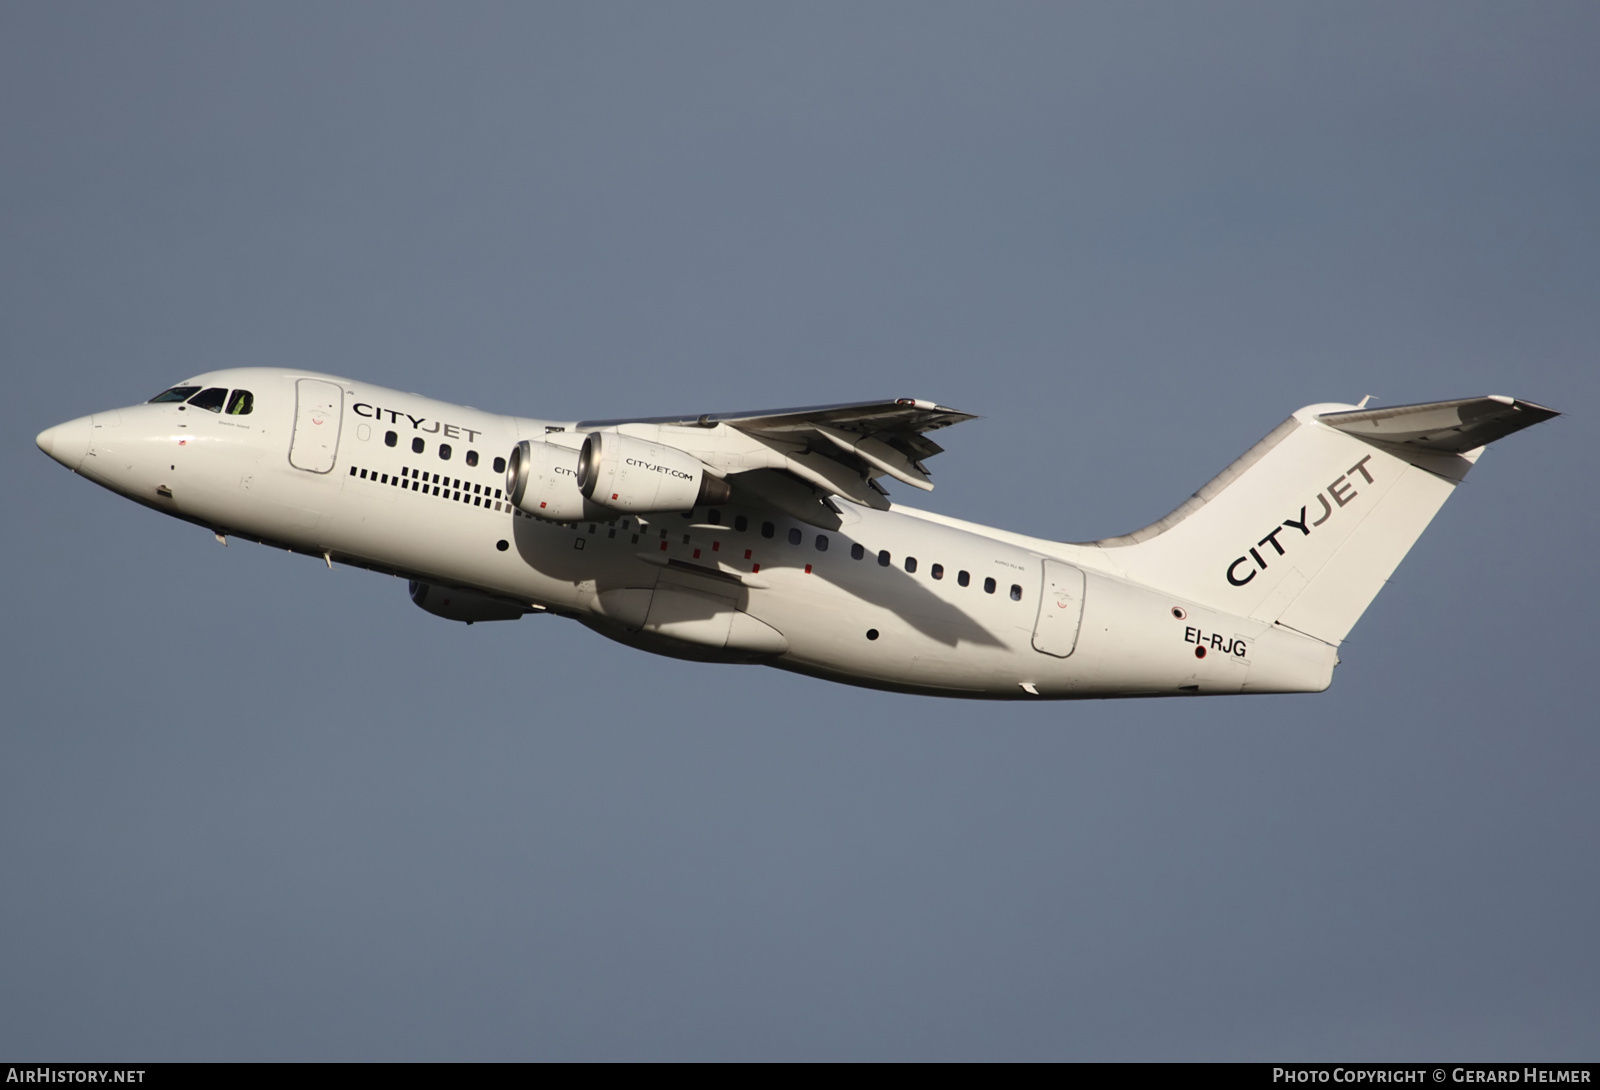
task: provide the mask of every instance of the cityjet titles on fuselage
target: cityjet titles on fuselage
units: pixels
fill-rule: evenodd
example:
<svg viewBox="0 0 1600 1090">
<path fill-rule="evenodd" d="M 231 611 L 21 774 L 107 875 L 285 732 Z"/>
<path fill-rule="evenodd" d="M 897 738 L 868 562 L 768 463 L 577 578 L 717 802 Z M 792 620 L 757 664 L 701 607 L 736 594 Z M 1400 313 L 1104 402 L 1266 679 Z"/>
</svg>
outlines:
<svg viewBox="0 0 1600 1090">
<path fill-rule="evenodd" d="M 1287 549 L 1278 536 L 1292 526 L 1304 536 L 1309 536 L 1313 528 L 1324 525 L 1336 510 L 1345 506 L 1360 494 L 1349 478 L 1358 472 L 1367 484 L 1375 481 L 1366 466 L 1372 457 L 1368 454 L 1315 496 L 1321 507 L 1320 516 L 1314 520 L 1307 522 L 1308 505 L 1301 507 L 1297 518 L 1286 519 L 1247 550 L 1249 556 L 1240 556 L 1227 566 L 1226 573 L 1227 581 L 1234 586 L 1244 586 L 1254 579 L 1258 570 L 1266 570 L 1269 564 L 1258 549 L 1270 545 L 1278 556 L 1287 555 Z M 1238 574 L 1243 567 L 1244 575 Z"/>
<path fill-rule="evenodd" d="M 470 442 L 474 442 L 481 431 L 413 415 L 400 410 L 385 409 L 366 403 L 356 403 L 352 410 L 359 416 L 381 422 L 386 416 L 390 423 L 398 424 L 401 417 L 407 419 L 415 431 L 431 434 L 441 434 L 445 437 L 455 439 L 465 438 Z"/>
</svg>

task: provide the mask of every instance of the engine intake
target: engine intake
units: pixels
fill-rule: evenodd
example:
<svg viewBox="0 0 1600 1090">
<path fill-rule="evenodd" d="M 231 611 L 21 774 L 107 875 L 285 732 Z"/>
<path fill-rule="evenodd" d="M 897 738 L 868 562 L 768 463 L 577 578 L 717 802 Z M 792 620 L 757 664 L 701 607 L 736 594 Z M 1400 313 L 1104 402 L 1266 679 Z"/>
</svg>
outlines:
<svg viewBox="0 0 1600 1090">
<path fill-rule="evenodd" d="M 546 442 L 524 440 L 513 449 L 507 464 L 506 493 L 516 507 L 534 517 L 558 522 L 611 518 L 611 513 L 586 499 L 577 485 L 578 451 Z"/>
</svg>

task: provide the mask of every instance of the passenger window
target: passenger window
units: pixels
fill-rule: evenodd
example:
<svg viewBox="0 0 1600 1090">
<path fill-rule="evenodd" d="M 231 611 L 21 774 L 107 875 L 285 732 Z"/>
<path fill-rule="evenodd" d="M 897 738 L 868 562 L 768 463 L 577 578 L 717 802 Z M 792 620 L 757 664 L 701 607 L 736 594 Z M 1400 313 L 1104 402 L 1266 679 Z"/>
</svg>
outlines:
<svg viewBox="0 0 1600 1090">
<path fill-rule="evenodd" d="M 496 457 L 493 461 L 493 471 L 497 474 L 503 474 L 506 469 L 506 460 L 502 457 Z"/>
<path fill-rule="evenodd" d="M 891 564 L 891 555 L 886 549 L 878 553 L 877 561 L 880 566 L 887 567 Z"/>
<path fill-rule="evenodd" d="M 734 529 L 738 532 L 745 532 L 748 527 L 748 521 L 745 515 L 736 515 L 734 522 Z"/>
<path fill-rule="evenodd" d="M 253 409 L 253 396 L 251 392 L 246 390 L 234 390 L 229 400 L 225 411 L 227 415 L 249 415 Z"/>
<path fill-rule="evenodd" d="M 984 584 L 984 589 L 985 593 L 994 594 L 997 586 L 995 579 L 991 577 L 985 579 Z"/>
<path fill-rule="evenodd" d="M 190 399 L 188 403 L 192 406 L 216 413 L 220 413 L 227 398 L 227 391 L 223 388 L 209 388 Z"/>
<path fill-rule="evenodd" d="M 448 444 L 440 444 L 438 448 L 438 452 L 441 460 L 450 460 L 452 453 L 452 447 Z"/>
<path fill-rule="evenodd" d="M 396 432 L 390 430 L 385 433 L 384 441 L 386 446 L 392 448 L 397 445 L 398 437 Z"/>
<path fill-rule="evenodd" d="M 714 525 L 721 525 L 721 512 L 715 509 L 710 509 L 707 514 L 707 522 Z"/>
<path fill-rule="evenodd" d="M 200 390 L 199 386 L 176 386 L 165 391 L 151 399 L 148 403 L 160 403 L 183 402 Z"/>
<path fill-rule="evenodd" d="M 944 569 L 942 565 L 937 563 L 932 566 L 930 574 L 934 580 L 942 580 L 944 573 Z"/>
<path fill-rule="evenodd" d="M 815 546 L 818 551 L 827 551 L 829 544 L 829 540 L 826 535 L 818 534 L 815 539 Z"/>
<path fill-rule="evenodd" d="M 771 522 L 763 522 L 761 529 L 761 533 L 764 538 L 773 538 L 775 534 L 775 525 Z"/>
<path fill-rule="evenodd" d="M 915 573 L 918 565 L 915 557 L 907 557 L 904 563 L 905 570 L 909 573 Z"/>
<path fill-rule="evenodd" d="M 412 451 L 417 454 L 422 454 L 425 449 L 425 444 L 423 439 L 418 437 L 413 439 L 412 444 Z"/>
<path fill-rule="evenodd" d="M 474 450 L 470 450 L 466 453 L 465 462 L 470 467 L 476 467 L 479 462 L 479 458 L 478 453 Z"/>
<path fill-rule="evenodd" d="M 797 528 L 790 528 L 787 535 L 790 545 L 799 545 L 802 540 L 802 532 Z"/>
<path fill-rule="evenodd" d="M 962 587 L 966 587 L 970 585 L 970 574 L 964 570 L 958 572 L 957 582 Z"/>
<path fill-rule="evenodd" d="M 851 547 L 851 557 L 855 560 L 860 560 L 864 558 L 865 551 L 863 546 L 859 543 L 853 543 Z"/>
<path fill-rule="evenodd" d="M 1022 597 L 1022 589 L 1020 585 L 1013 584 L 1010 589 L 1010 596 L 1013 601 L 1021 601 Z"/>
</svg>

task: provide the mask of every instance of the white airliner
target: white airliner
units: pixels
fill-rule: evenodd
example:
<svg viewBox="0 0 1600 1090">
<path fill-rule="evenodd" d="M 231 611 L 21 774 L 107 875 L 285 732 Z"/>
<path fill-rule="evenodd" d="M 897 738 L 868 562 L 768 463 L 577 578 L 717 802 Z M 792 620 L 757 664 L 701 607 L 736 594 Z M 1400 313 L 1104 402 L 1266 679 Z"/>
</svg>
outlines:
<svg viewBox="0 0 1600 1090">
<path fill-rule="evenodd" d="M 890 503 L 880 478 L 930 490 L 925 460 L 942 451 L 926 434 L 973 417 L 917 399 L 678 418 L 559 421 L 498 415 L 332 376 L 256 367 L 202 373 L 141 404 L 64 422 L 38 435 L 39 448 L 66 467 L 131 500 L 213 531 L 409 579 L 414 602 L 434 615 L 468 623 L 550 613 L 572 618 L 621 643 L 685 659 L 766 664 L 836 681 L 910 693 L 994 699 L 1060 699 L 1199 694 L 1317 692 L 1329 687 L 1340 643 L 1488 442 L 1559 414 L 1503 395 L 1378 409 L 1324 403 L 1297 411 L 1169 515 L 1132 534 L 1076 544 L 1034 538 Z"/>
</svg>

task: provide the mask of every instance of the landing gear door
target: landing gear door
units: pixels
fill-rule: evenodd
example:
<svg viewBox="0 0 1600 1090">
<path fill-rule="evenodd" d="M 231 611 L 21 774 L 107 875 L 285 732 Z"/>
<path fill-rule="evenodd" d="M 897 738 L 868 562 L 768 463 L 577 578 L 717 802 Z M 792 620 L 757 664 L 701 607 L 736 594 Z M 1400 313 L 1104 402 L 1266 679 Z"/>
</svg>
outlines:
<svg viewBox="0 0 1600 1090">
<path fill-rule="evenodd" d="M 338 384 L 316 379 L 304 378 L 297 381 L 296 414 L 289 456 L 290 464 L 295 468 L 316 473 L 328 473 L 334 468 L 342 420 L 342 388 Z"/>
<path fill-rule="evenodd" d="M 1082 618 L 1085 583 L 1084 573 L 1079 569 L 1059 561 L 1044 559 L 1043 564 L 1043 588 L 1032 642 L 1037 651 L 1061 658 L 1069 657 L 1074 651 Z"/>
</svg>

